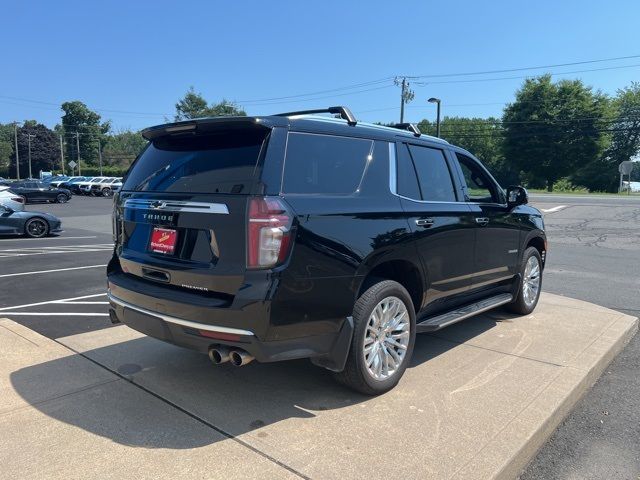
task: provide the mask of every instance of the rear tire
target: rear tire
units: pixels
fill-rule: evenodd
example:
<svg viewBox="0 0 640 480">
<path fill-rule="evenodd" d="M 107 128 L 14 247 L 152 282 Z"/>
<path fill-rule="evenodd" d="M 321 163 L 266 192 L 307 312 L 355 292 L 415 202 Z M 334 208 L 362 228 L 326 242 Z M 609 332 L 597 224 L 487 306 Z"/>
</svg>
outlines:
<svg viewBox="0 0 640 480">
<path fill-rule="evenodd" d="M 361 393 L 368 395 L 378 395 L 386 392 L 395 387 L 404 373 L 411 359 L 415 341 L 416 329 L 415 314 L 411 297 L 403 286 L 392 280 L 382 280 L 369 287 L 356 301 L 353 312 L 354 331 L 345 369 L 334 375 L 337 381 Z"/>
<path fill-rule="evenodd" d="M 110 188 L 106 187 L 102 189 L 102 196 L 105 197 L 111 197 L 113 194 L 112 190 Z"/>
<path fill-rule="evenodd" d="M 69 199 L 69 198 L 66 194 L 62 193 L 61 193 L 56 196 L 56 203 L 66 203 Z"/>
<path fill-rule="evenodd" d="M 35 217 L 31 219 L 26 222 L 25 227 L 25 236 L 32 238 L 42 238 L 47 236 L 49 232 L 49 225 L 47 221 L 42 218 Z"/>
<path fill-rule="evenodd" d="M 524 315 L 531 314 L 537 305 L 541 291 L 542 281 L 542 262 L 540 254 L 535 247 L 530 247 L 525 250 L 520 268 L 520 284 L 517 297 L 514 301 L 506 306 L 508 310 L 518 314 Z"/>
</svg>

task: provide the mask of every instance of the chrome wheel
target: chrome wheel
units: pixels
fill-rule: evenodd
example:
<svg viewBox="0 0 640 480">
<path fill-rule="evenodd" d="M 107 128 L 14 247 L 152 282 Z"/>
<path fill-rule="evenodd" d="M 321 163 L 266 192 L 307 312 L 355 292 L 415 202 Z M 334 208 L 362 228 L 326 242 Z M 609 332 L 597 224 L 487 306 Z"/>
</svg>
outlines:
<svg viewBox="0 0 640 480">
<path fill-rule="evenodd" d="M 537 298 L 540 288 L 541 283 L 540 266 L 540 262 L 536 256 L 531 256 L 528 260 L 525 269 L 522 283 L 523 293 L 523 298 L 526 305 L 529 306 L 533 305 Z"/>
<path fill-rule="evenodd" d="M 363 355 L 368 375 L 377 380 L 384 380 L 394 375 L 398 370 L 404 361 L 410 340 L 410 319 L 407 308 L 402 300 L 394 296 L 389 296 L 380 301 L 372 311 L 365 329 L 363 348 Z"/>
<path fill-rule="evenodd" d="M 28 236 L 32 237 L 37 238 L 45 236 L 48 232 L 48 227 L 47 223 L 43 220 L 39 219 L 33 219 L 27 222 L 26 228 L 26 232 Z"/>
</svg>

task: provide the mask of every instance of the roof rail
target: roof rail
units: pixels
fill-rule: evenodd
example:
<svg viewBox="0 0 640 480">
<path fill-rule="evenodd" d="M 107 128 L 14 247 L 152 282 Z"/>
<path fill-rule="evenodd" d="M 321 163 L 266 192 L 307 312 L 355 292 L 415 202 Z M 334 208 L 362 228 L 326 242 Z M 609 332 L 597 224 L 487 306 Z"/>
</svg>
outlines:
<svg viewBox="0 0 640 480">
<path fill-rule="evenodd" d="M 421 136 L 421 132 L 419 128 L 415 124 L 411 123 L 399 123 L 395 124 L 392 124 L 388 127 L 404 130 L 411 132 L 414 136 L 419 137 Z"/>
<path fill-rule="evenodd" d="M 350 126 L 355 126 L 358 122 L 353 114 L 347 107 L 341 106 L 335 106 L 327 108 L 323 109 L 317 109 L 298 111 L 275 114 L 274 116 L 284 116 L 282 117 L 291 116 L 304 115 L 320 113 L 324 113 L 339 114 L 341 118 L 347 121 Z"/>
</svg>

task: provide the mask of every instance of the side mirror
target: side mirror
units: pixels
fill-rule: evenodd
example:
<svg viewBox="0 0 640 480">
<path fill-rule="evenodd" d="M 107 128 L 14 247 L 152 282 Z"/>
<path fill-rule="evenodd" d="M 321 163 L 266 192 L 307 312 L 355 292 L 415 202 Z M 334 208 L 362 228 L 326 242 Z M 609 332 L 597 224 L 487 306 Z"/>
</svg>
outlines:
<svg viewBox="0 0 640 480">
<path fill-rule="evenodd" d="M 528 194 L 527 190 L 523 187 L 519 186 L 509 186 L 507 189 L 507 198 L 508 206 L 511 208 L 528 203 Z"/>
</svg>

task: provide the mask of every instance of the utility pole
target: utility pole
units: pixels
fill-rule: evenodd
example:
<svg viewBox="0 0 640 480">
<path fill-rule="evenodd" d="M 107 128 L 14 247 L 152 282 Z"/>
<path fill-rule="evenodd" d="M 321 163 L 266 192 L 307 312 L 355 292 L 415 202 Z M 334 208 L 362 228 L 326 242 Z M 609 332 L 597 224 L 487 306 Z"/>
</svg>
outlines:
<svg viewBox="0 0 640 480">
<path fill-rule="evenodd" d="M 61 134 L 59 135 L 60 143 L 60 149 L 61 161 L 62 175 L 65 175 L 64 153 L 63 144 L 63 135 Z"/>
<path fill-rule="evenodd" d="M 75 133 L 76 137 L 77 155 L 78 171 L 78 175 L 81 176 L 81 170 L 80 161 L 81 163 L 80 154 L 79 134 L 79 132 L 77 132 Z"/>
<path fill-rule="evenodd" d="M 403 78 L 401 84 L 401 102 L 400 119 L 400 123 L 403 123 L 404 119 L 404 110 L 405 100 L 406 82 L 406 78 Z"/>
<path fill-rule="evenodd" d="M 16 172 L 17 180 L 20 180 L 19 156 L 18 145 L 18 141 L 17 128 L 18 122 L 14 122 L 14 132 L 15 146 L 16 168 Z"/>
<path fill-rule="evenodd" d="M 31 140 L 32 138 L 36 138 L 36 134 L 26 134 L 23 136 L 26 136 L 28 140 L 28 160 L 29 174 L 29 178 L 33 178 L 32 174 L 31 153 Z"/>
<path fill-rule="evenodd" d="M 404 123 L 404 110 L 405 104 L 413 100 L 414 96 L 414 92 L 409 89 L 409 82 L 407 82 L 407 77 L 396 77 L 394 80 L 394 84 L 401 87 L 401 96 L 400 119 L 400 123 Z"/>
</svg>

